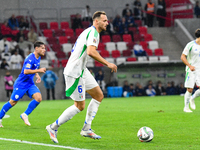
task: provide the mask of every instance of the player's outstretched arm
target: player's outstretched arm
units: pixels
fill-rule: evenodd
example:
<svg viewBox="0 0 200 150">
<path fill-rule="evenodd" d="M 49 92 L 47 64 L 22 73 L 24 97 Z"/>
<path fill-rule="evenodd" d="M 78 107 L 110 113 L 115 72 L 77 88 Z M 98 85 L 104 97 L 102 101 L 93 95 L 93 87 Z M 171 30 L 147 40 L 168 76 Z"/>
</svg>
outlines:
<svg viewBox="0 0 200 150">
<path fill-rule="evenodd" d="M 110 63 L 107 61 L 96 51 L 96 47 L 91 45 L 87 47 L 87 54 L 94 59 L 106 66 L 111 69 L 112 73 L 113 71 L 116 72 L 117 72 L 117 66 L 115 64 L 111 63 Z"/>
<path fill-rule="evenodd" d="M 195 69 L 195 67 L 189 64 L 189 61 L 188 63 L 187 58 L 185 54 L 182 54 L 181 57 L 181 59 L 185 65 L 189 67 L 191 71 L 194 71 Z"/>
<path fill-rule="evenodd" d="M 26 69 L 24 70 L 24 74 L 30 74 L 41 73 L 45 73 L 46 72 L 46 68 L 41 68 L 39 69 L 32 70 L 30 69 Z"/>
</svg>

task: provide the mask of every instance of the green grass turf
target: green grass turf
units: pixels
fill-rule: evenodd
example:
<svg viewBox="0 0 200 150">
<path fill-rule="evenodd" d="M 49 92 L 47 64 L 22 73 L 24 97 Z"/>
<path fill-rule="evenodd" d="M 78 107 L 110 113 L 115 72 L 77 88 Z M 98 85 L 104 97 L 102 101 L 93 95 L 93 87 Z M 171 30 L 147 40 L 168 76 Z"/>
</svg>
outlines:
<svg viewBox="0 0 200 150">
<path fill-rule="evenodd" d="M 93 121 L 92 128 L 98 134 L 102 136 L 102 139 L 98 140 L 94 140 L 89 138 L 80 137 L 80 131 L 83 125 L 85 119 L 86 109 L 78 114 L 69 121 L 61 126 L 58 131 L 58 137 L 59 145 L 88 149 L 105 150 L 182 150 L 200 150 L 200 137 L 198 133 L 200 121 L 200 103 L 197 97 L 196 101 L 197 109 L 191 113 L 183 113 L 183 97 L 179 96 L 158 96 L 156 97 L 142 97 L 120 98 L 105 98 L 101 104 L 98 113 Z M 45 129 L 45 126 L 55 121 L 58 117 L 65 109 L 73 104 L 73 100 L 56 100 L 54 101 L 43 101 L 29 117 L 31 125 L 30 127 L 26 126 L 19 116 L 26 108 L 29 102 L 30 101 L 21 101 L 7 113 L 11 117 L 3 119 L 4 128 L 0 128 L 0 137 L 3 138 L 14 139 L 56 145 L 50 139 L 48 134 Z M 36 150 L 52 150 L 63 149 L 61 148 L 39 146 L 0 140 L 0 150 L 22 150 L 27 149 Z M 137 133 L 140 127 L 147 126 L 153 129 L 154 133 L 154 139 L 148 143 L 140 142 L 137 137 Z M 4 102 L 0 102 L 0 108 L 3 106 Z M 86 100 L 86 108 L 88 104 L 90 100 Z"/>
</svg>

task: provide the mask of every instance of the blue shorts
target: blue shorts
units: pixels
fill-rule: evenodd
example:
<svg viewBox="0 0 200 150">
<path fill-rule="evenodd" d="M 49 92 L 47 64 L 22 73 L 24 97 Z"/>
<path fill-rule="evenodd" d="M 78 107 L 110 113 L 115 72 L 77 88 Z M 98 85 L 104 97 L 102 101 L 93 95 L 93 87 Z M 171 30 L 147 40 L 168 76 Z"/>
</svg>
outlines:
<svg viewBox="0 0 200 150">
<path fill-rule="evenodd" d="M 34 85 L 30 86 L 30 87 L 26 89 L 22 88 L 24 89 L 16 88 L 14 87 L 11 97 L 12 100 L 16 101 L 20 100 L 26 93 L 31 99 L 32 97 L 32 95 L 36 93 L 41 93 L 39 89 L 36 85 Z"/>
</svg>

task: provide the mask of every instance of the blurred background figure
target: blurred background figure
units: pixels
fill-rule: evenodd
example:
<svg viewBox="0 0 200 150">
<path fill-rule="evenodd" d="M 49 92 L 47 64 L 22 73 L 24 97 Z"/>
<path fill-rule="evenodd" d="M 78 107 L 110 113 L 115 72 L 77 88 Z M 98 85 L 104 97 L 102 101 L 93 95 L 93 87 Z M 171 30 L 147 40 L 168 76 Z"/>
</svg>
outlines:
<svg viewBox="0 0 200 150">
<path fill-rule="evenodd" d="M 149 84 L 147 89 L 146 90 L 146 95 L 149 96 L 155 96 L 156 95 L 156 91 L 155 90 L 152 86 L 153 85 Z"/>
<path fill-rule="evenodd" d="M 129 84 L 127 80 L 124 81 L 123 90 L 123 96 L 125 97 L 129 97 L 129 94 L 130 88 Z"/>
<path fill-rule="evenodd" d="M 6 75 L 4 77 L 5 88 L 6 92 L 7 100 L 9 100 L 10 96 L 11 93 L 12 95 L 14 81 L 13 78 L 13 77 L 8 70 L 7 72 L 6 70 Z"/>
<path fill-rule="evenodd" d="M 134 9 L 133 8 L 134 12 L 134 18 L 137 20 L 141 20 L 142 18 L 143 13 L 142 12 L 142 5 L 140 1 L 141 0 L 135 0 L 133 4 L 134 6 L 133 5 Z"/>
<path fill-rule="evenodd" d="M 9 65 L 6 60 L 5 57 L 3 60 L 2 58 L 1 69 L 9 70 L 10 69 Z"/>
<path fill-rule="evenodd" d="M 28 41 L 33 43 L 37 40 L 38 36 L 38 35 L 35 31 L 33 27 L 31 27 L 31 28 L 27 35 L 28 37 Z"/>
<path fill-rule="evenodd" d="M 13 30 L 18 30 L 19 28 L 19 23 L 17 19 L 16 19 L 14 14 L 11 14 L 13 15 L 9 18 L 8 23 L 9 27 Z"/>
<path fill-rule="evenodd" d="M 133 50 L 135 54 L 135 56 L 138 56 L 136 57 L 141 56 L 146 56 L 146 50 L 145 52 L 142 46 L 141 46 L 139 41 L 138 40 L 134 46 L 133 45 Z"/>
<path fill-rule="evenodd" d="M 166 17 L 166 5 L 164 0 L 158 0 L 157 11 L 157 15 L 164 17 Z M 159 22 L 159 27 L 164 27 L 165 25 L 165 18 L 157 17 L 157 21 Z"/>
<path fill-rule="evenodd" d="M 106 83 L 105 85 L 103 70 L 102 72 L 101 68 L 95 76 L 95 78 L 97 82 L 102 90 L 103 91 L 105 91 L 105 87 Z"/>
<path fill-rule="evenodd" d="M 23 60 L 21 54 L 20 56 L 16 50 L 15 53 L 11 56 L 10 61 L 11 65 L 11 69 L 21 69 L 21 64 Z"/>
<path fill-rule="evenodd" d="M 154 14 L 155 12 L 154 13 L 155 9 L 155 4 L 151 1 L 153 0 L 148 0 L 147 4 L 145 6 L 145 11 L 147 12 L 146 17 L 146 23 L 148 27 L 153 27 Z"/>
<path fill-rule="evenodd" d="M 194 8 L 194 12 L 197 18 L 200 18 L 200 12 L 199 1 L 196 1 L 196 4 Z"/>
<path fill-rule="evenodd" d="M 122 12 L 122 17 L 126 17 L 127 12 L 129 12 L 132 17 L 132 11 L 129 7 L 129 4 L 126 4 L 126 5 Z"/>
<path fill-rule="evenodd" d="M 88 5 L 85 6 L 87 7 L 83 10 L 82 11 L 82 21 L 88 21 L 92 23 L 92 12 L 91 14 L 90 6 Z"/>
<path fill-rule="evenodd" d="M 78 13 L 77 13 L 75 18 L 73 19 L 72 28 L 75 32 L 75 29 L 79 28 L 83 28 L 82 22 L 81 19 L 81 15 Z"/>
<path fill-rule="evenodd" d="M 56 74 L 51 70 L 54 68 L 50 67 L 49 67 L 47 71 L 43 74 L 42 78 L 41 78 L 44 83 L 45 89 L 46 87 L 47 100 L 50 100 L 50 89 L 52 93 L 52 99 L 55 100 L 55 90 L 56 80 L 58 80 L 58 78 Z"/>
<path fill-rule="evenodd" d="M 166 95 L 165 88 L 163 86 L 161 81 L 158 81 L 156 87 L 155 91 L 156 89 L 156 95 Z"/>
</svg>

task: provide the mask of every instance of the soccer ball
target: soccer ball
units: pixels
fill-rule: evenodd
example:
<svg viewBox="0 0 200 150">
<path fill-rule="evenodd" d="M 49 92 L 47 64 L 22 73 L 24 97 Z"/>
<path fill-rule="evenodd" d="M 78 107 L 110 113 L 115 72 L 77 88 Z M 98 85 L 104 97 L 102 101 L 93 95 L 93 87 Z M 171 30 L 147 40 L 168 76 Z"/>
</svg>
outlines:
<svg viewBox="0 0 200 150">
<path fill-rule="evenodd" d="M 147 127 L 141 127 L 138 132 L 137 135 L 137 136 L 141 142 L 148 142 L 152 141 L 152 140 L 154 136 L 153 130 L 151 128 Z"/>
<path fill-rule="evenodd" d="M 9 85 L 12 86 L 13 85 L 13 81 L 9 80 L 11 81 L 8 81 Z"/>
</svg>

